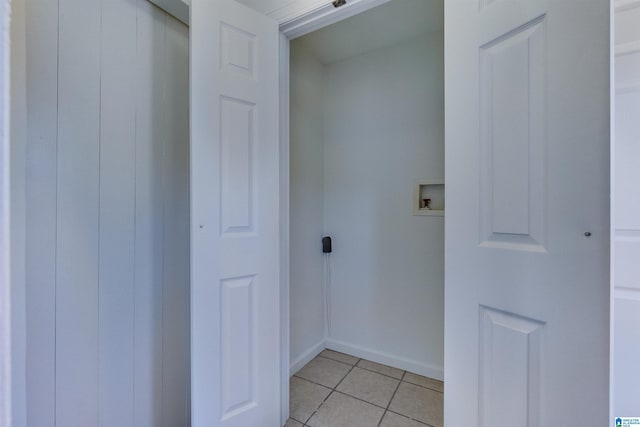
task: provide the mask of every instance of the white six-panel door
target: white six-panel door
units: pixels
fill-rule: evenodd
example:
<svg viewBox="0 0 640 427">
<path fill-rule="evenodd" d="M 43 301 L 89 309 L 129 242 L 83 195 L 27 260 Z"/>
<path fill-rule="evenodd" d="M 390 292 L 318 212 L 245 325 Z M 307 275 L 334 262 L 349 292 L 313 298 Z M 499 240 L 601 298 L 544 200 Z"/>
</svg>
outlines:
<svg viewBox="0 0 640 427">
<path fill-rule="evenodd" d="M 192 268 L 191 293 L 192 326 L 192 421 L 194 426 L 221 426 L 228 427 L 277 426 L 280 419 L 280 391 L 279 262 L 279 223 L 278 200 L 279 170 L 278 27 L 276 22 L 231 0 L 191 0 L 191 132 Z"/>
<path fill-rule="evenodd" d="M 445 0 L 446 170 L 447 202 L 445 272 L 445 425 L 470 427 L 579 425 L 606 426 L 608 408 L 609 196 L 609 0 Z"/>
</svg>

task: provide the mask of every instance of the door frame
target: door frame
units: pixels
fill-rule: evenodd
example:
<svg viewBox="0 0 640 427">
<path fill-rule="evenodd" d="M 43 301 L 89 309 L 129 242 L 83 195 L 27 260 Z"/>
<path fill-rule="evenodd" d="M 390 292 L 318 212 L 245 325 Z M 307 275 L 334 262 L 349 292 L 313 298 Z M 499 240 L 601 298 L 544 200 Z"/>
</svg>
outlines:
<svg viewBox="0 0 640 427">
<path fill-rule="evenodd" d="M 5 72 L 0 82 L 0 427 L 10 426 L 12 420 L 11 413 L 12 395 L 11 383 L 11 289 L 10 264 L 11 260 L 10 215 L 10 201 L 11 191 L 10 162 L 9 107 L 9 78 Z M 9 5 L 5 2 L 0 2 L 0 67 L 5 71 L 9 63 L 9 55 L 7 51 L 7 40 L 9 21 Z"/>
<path fill-rule="evenodd" d="M 335 8 L 330 4 L 321 6 L 306 12 L 302 12 L 297 16 L 280 24 L 279 74 L 280 132 L 279 154 L 280 158 L 279 183 L 280 237 L 279 241 L 280 251 L 280 349 L 281 353 L 280 362 L 281 386 L 281 424 L 284 425 L 289 417 L 290 343 L 290 301 L 289 297 L 290 283 L 289 271 L 290 265 L 290 100 L 290 41 L 294 39 L 356 15 L 386 3 L 393 0 L 352 0 L 340 8 Z"/>
</svg>

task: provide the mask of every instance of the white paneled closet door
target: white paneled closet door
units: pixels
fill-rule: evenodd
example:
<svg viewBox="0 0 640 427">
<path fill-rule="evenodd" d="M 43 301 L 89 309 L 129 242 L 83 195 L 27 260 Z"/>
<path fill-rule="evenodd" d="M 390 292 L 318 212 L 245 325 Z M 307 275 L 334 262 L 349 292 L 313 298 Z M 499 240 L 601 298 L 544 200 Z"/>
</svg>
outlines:
<svg viewBox="0 0 640 427">
<path fill-rule="evenodd" d="M 191 0 L 191 97 L 192 295 L 192 419 L 194 426 L 277 426 L 280 420 L 279 204 L 279 37 L 277 22 L 232 0 Z"/>
<path fill-rule="evenodd" d="M 607 425 L 608 401 L 609 233 L 609 1 L 605 0 L 576 1 L 572 0 L 449 0 L 445 1 L 446 171 L 447 193 L 445 285 L 445 423 L 449 426 L 533 426 L 572 425 L 579 420 L 589 425 Z"/>
<path fill-rule="evenodd" d="M 28 427 L 87 426 L 183 427 L 189 424 L 189 239 L 188 28 L 145 0 L 30 0 L 27 4 L 27 97 L 28 123 L 26 208 L 27 408 Z"/>
</svg>

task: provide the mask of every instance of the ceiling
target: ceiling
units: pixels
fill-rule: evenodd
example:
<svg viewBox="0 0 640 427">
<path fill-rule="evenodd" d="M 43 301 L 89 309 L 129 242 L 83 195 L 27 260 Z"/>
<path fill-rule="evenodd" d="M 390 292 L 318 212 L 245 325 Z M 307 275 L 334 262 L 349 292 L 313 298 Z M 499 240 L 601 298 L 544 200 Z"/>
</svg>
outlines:
<svg viewBox="0 0 640 427">
<path fill-rule="evenodd" d="M 304 36 L 294 41 L 313 54 L 324 64 L 328 64 L 384 47 L 391 46 L 400 42 L 408 40 L 430 32 L 443 31 L 443 0 L 394 0 L 373 9 L 324 28 Z"/>
</svg>

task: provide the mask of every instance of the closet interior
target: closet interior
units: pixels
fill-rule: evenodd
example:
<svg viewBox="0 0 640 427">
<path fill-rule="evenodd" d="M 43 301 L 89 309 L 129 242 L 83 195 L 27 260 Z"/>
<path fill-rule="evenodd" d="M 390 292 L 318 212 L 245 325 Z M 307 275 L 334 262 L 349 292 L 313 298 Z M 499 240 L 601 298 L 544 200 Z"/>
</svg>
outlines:
<svg viewBox="0 0 640 427">
<path fill-rule="evenodd" d="M 444 312 L 444 104 L 443 1 L 396 0 L 291 41 L 290 60 L 290 345 L 291 375 L 326 348 L 436 379 L 443 380 Z M 323 254 L 322 237 L 332 237 L 332 253 Z"/>
</svg>

